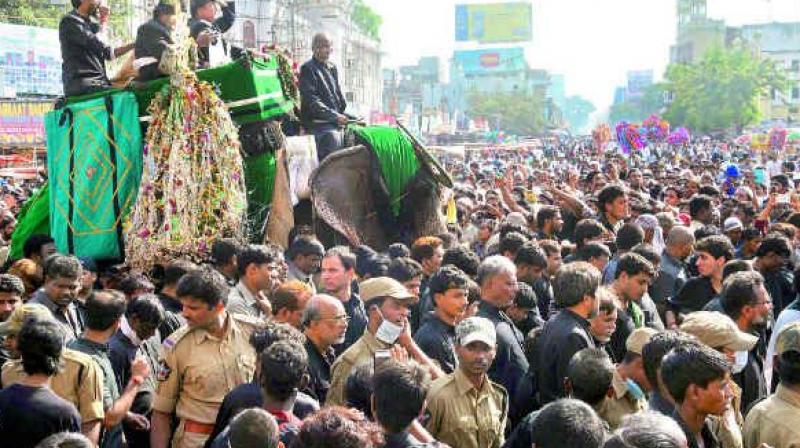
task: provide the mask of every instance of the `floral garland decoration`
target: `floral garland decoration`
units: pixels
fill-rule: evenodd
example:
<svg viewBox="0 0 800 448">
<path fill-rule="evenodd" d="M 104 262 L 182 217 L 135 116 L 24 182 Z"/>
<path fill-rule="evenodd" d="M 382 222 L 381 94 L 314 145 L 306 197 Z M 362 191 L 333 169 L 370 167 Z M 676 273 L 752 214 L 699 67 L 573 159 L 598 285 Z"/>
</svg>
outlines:
<svg viewBox="0 0 800 448">
<path fill-rule="evenodd" d="M 770 148 L 777 150 L 782 150 L 786 143 L 788 133 L 786 129 L 782 128 L 772 128 L 769 134 Z"/>
<path fill-rule="evenodd" d="M 679 127 L 673 132 L 668 136 L 667 141 L 670 145 L 677 146 L 681 146 L 689 144 L 691 141 L 691 137 L 689 131 L 683 127 Z"/>
<path fill-rule="evenodd" d="M 184 25 L 176 31 L 175 45 L 166 51 L 166 63 L 162 62 L 162 66 L 169 66 L 171 81 L 151 102 L 149 109 L 152 120 L 148 129 L 143 150 L 144 164 L 139 196 L 130 217 L 126 239 L 127 263 L 134 268 L 147 270 L 156 264 L 165 263 L 177 257 L 184 257 L 199 261 L 206 259 L 213 240 L 223 235 L 243 240 L 244 216 L 246 201 L 242 162 L 237 130 L 225 106 L 211 84 L 199 81 L 193 71 L 189 69 L 190 57 L 194 43 Z M 187 22 L 179 19 L 178 24 Z"/>
<path fill-rule="evenodd" d="M 670 131 L 670 123 L 659 116 L 655 114 L 652 114 L 642 122 L 642 126 L 646 131 L 647 140 L 653 142 L 658 142 L 663 141 L 668 138 Z"/>
</svg>

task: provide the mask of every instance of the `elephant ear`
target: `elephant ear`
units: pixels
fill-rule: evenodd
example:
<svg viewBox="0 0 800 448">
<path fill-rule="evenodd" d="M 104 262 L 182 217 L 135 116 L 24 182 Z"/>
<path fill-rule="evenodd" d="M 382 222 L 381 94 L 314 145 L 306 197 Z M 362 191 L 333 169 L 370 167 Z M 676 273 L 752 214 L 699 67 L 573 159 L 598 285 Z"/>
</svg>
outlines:
<svg viewBox="0 0 800 448">
<path fill-rule="evenodd" d="M 380 206 L 375 203 L 373 192 L 375 179 L 373 157 L 369 149 L 364 146 L 356 146 L 334 152 L 324 159 L 311 176 L 311 197 L 317 217 L 322 219 L 330 227 L 345 237 L 352 246 L 364 244 L 378 248 L 387 247 L 387 237 L 376 210 Z"/>
</svg>

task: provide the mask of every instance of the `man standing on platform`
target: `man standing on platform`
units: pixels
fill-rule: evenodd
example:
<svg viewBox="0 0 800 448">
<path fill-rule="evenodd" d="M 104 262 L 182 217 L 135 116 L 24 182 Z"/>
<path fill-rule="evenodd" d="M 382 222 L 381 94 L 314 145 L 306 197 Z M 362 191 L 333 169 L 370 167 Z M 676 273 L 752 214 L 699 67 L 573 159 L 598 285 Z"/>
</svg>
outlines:
<svg viewBox="0 0 800 448">
<path fill-rule="evenodd" d="M 59 25 L 59 35 L 62 57 L 62 78 L 65 96 L 77 96 L 111 88 L 106 69 L 105 62 L 125 54 L 135 47 L 132 43 L 113 49 L 104 39 L 102 35 L 107 26 L 110 14 L 109 8 L 102 5 L 102 0 L 71 0 L 74 9 L 62 18 Z"/>
<path fill-rule="evenodd" d="M 230 45 L 221 35 L 229 31 L 233 25 L 236 19 L 235 5 L 233 0 L 228 1 L 222 0 L 191 0 L 191 18 L 189 22 L 190 34 L 197 42 L 199 68 L 209 68 L 223 64 L 239 57 L 242 53 L 242 49 Z M 218 12 L 222 13 L 220 17 L 216 18 Z"/>
<path fill-rule="evenodd" d="M 139 26 L 135 43 L 135 59 L 134 66 L 138 68 L 138 81 L 149 81 L 168 75 L 160 71 L 159 66 L 163 53 L 169 45 L 173 44 L 172 33 L 176 23 L 176 7 L 167 0 L 160 0 L 154 9 L 152 19 Z"/>
</svg>

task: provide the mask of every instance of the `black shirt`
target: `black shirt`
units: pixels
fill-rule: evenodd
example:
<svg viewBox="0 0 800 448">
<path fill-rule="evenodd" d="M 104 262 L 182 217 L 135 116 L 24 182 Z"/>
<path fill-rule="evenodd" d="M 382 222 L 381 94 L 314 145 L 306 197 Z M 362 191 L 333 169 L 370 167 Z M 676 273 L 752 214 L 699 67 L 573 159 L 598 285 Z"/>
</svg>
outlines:
<svg viewBox="0 0 800 448">
<path fill-rule="evenodd" d="M 531 410 L 533 395 L 533 383 L 529 374 L 529 364 L 523 348 L 524 336 L 505 313 L 496 307 L 482 300 L 476 316 L 488 318 L 495 326 L 497 342 L 496 356 L 492 365 L 488 372 L 490 379 L 504 386 L 509 393 L 509 419 L 514 424 Z"/>
<path fill-rule="evenodd" d="M 345 336 L 345 341 L 341 344 L 335 345 L 334 349 L 337 356 L 342 354 L 348 348 L 358 340 L 363 334 L 367 326 L 368 320 L 367 314 L 363 303 L 360 298 L 356 293 L 352 293 L 349 301 L 343 304 L 346 312 L 350 319 Z"/>
<path fill-rule="evenodd" d="M 628 310 L 617 307 L 617 313 L 616 328 L 610 339 L 606 350 L 609 352 L 614 363 L 620 363 L 623 359 L 627 351 L 626 344 L 629 335 L 637 328 Z"/>
<path fill-rule="evenodd" d="M 319 352 L 317 348 L 310 339 L 307 339 L 305 345 L 306 351 L 308 355 L 309 366 L 308 370 L 309 376 L 309 382 L 307 386 L 303 391 L 320 403 L 324 403 L 326 399 L 328 391 L 330 388 L 331 367 L 335 359 L 334 349 L 330 348 L 327 353 L 323 354 Z"/>
<path fill-rule="evenodd" d="M 182 303 L 178 300 L 168 295 L 162 293 L 158 293 L 159 300 L 163 307 L 165 311 L 169 311 L 178 314 L 182 314 Z M 167 335 L 163 337 L 167 337 Z"/>
<path fill-rule="evenodd" d="M 182 306 L 181 302 L 165 294 L 159 293 L 158 297 L 165 311 L 165 318 L 159 327 L 160 338 L 162 342 L 179 328 L 186 323 L 185 319 L 182 315 Z"/>
<path fill-rule="evenodd" d="M 537 341 L 538 364 L 536 367 L 540 400 L 543 405 L 565 396 L 563 381 L 567 374 L 567 368 L 570 360 L 575 353 L 585 348 L 595 348 L 595 344 L 590 334 L 588 321 L 571 310 L 567 309 L 562 309 L 549 321 L 545 325 Z"/>
<path fill-rule="evenodd" d="M 678 292 L 675 297 L 669 300 L 669 308 L 678 313 L 683 314 L 700 311 L 712 300 L 718 295 L 713 289 L 711 279 L 707 277 L 691 277 Z"/>
<path fill-rule="evenodd" d="M 105 61 L 112 59 L 113 49 L 99 38 L 97 34 L 100 30 L 99 24 L 81 16 L 77 11 L 73 10 L 62 18 L 59 25 L 59 36 L 62 58 L 62 79 L 65 96 L 76 96 L 111 88 L 111 84 L 107 76 Z"/>
<path fill-rule="evenodd" d="M 435 315 L 430 315 L 414 335 L 414 340 L 420 348 L 427 356 L 436 361 L 445 373 L 452 373 L 458 364 L 454 343 L 455 337 L 455 328 L 444 322 Z"/>
<path fill-rule="evenodd" d="M 418 448 L 435 447 L 440 446 L 438 442 L 430 443 L 424 443 L 420 442 L 414 437 L 406 431 L 398 433 L 385 434 L 385 444 L 381 447 L 386 448 Z"/>
<path fill-rule="evenodd" d="M 743 415 L 746 415 L 750 407 L 755 403 L 767 396 L 766 382 L 763 373 L 763 362 L 757 353 L 757 347 L 749 352 L 748 357 L 748 361 L 743 370 L 736 374 L 732 375 L 733 379 L 742 390 L 741 403 L 741 410 Z"/>
<path fill-rule="evenodd" d="M 692 431 L 686 424 L 676 409 L 672 413 L 671 417 L 676 421 L 683 431 L 688 441 L 689 448 L 700 448 L 695 435 Z M 706 420 L 701 431 L 700 436 L 702 439 L 704 448 L 721 448 L 721 445 L 714 435 L 709 426 L 708 420 Z"/>
<path fill-rule="evenodd" d="M 225 430 L 232 419 L 240 412 L 246 409 L 253 408 L 261 408 L 263 404 L 263 400 L 259 385 L 251 382 L 242 384 L 236 387 L 224 397 L 223 401 L 220 406 L 212 432 L 209 436 L 205 445 L 206 448 L 213 446 L 214 439 Z M 320 409 L 319 403 L 309 396 L 302 392 L 298 392 L 292 412 L 297 418 L 302 419 L 312 414 Z"/>
<path fill-rule="evenodd" d="M 667 416 L 671 416 L 675 409 L 675 406 L 671 403 L 656 390 L 650 391 L 650 396 L 648 402 L 648 406 L 649 410 L 656 411 L 662 414 Z"/>
<path fill-rule="evenodd" d="M 141 386 L 131 407 L 131 412 L 146 415 L 151 409 L 152 399 L 156 389 L 156 380 L 160 368 L 159 363 L 159 351 L 160 339 L 157 334 L 145 341 L 139 346 L 136 345 L 119 329 L 109 340 L 109 351 L 108 355 L 113 369 L 121 385 L 127 385 L 131 377 L 131 366 L 136 357 L 140 356 L 147 361 L 150 368 L 150 373 Z"/>
<path fill-rule="evenodd" d="M 537 300 L 537 305 L 541 318 L 546 321 L 550 318 L 550 309 L 553 302 L 553 293 L 550 280 L 544 276 L 543 276 L 530 285 L 536 294 Z"/>
<path fill-rule="evenodd" d="M 139 75 L 137 80 L 144 81 L 150 81 L 166 75 L 159 70 L 158 66 L 164 52 L 169 45 L 173 44 L 171 34 L 171 30 L 166 27 L 158 20 L 154 18 L 141 25 L 138 29 L 135 44 L 135 59 L 150 58 L 154 58 L 156 62 L 140 67 L 138 71 Z"/>
<path fill-rule="evenodd" d="M 764 273 L 762 273 L 764 278 L 765 287 L 769 293 L 773 304 L 773 315 L 778 316 L 782 310 L 792 302 L 796 297 L 796 292 L 793 285 L 794 277 L 793 273 L 788 269 L 784 267 L 779 269 Z"/>
<path fill-rule="evenodd" d="M 221 8 L 222 15 L 213 22 L 206 21 L 201 19 L 195 18 L 190 19 L 189 23 L 190 33 L 191 37 L 196 40 L 201 33 L 206 32 L 211 32 L 220 35 L 225 33 L 234 25 L 236 18 L 235 5 L 233 1 L 228 1 L 226 6 Z M 208 68 L 209 64 L 209 47 L 202 47 L 198 49 L 198 58 L 199 68 Z M 235 59 L 241 55 L 242 51 L 239 47 L 231 47 L 226 40 L 218 36 L 217 39 L 222 39 L 222 44 L 225 50 L 231 58 Z"/>
<path fill-rule="evenodd" d="M 335 123 L 337 116 L 345 112 L 347 104 L 339 83 L 338 69 L 330 63 L 325 63 L 313 58 L 301 65 L 299 80 L 299 88 L 301 95 L 301 119 L 305 127 L 312 130 L 320 126 L 316 121 L 324 121 L 329 126 Z"/>
<path fill-rule="evenodd" d="M 81 420 L 77 410 L 74 405 L 58 396 L 46 387 L 33 387 L 20 384 L 14 384 L 0 391 L 0 434 L 2 434 L 2 445 L 17 448 L 33 448 L 43 439 L 53 434 L 64 432 L 80 432 Z"/>
<path fill-rule="evenodd" d="M 506 440 L 502 448 L 529 448 L 533 446 L 533 423 L 540 411 L 534 411 L 529 414 L 514 428 L 512 432 Z"/>
</svg>

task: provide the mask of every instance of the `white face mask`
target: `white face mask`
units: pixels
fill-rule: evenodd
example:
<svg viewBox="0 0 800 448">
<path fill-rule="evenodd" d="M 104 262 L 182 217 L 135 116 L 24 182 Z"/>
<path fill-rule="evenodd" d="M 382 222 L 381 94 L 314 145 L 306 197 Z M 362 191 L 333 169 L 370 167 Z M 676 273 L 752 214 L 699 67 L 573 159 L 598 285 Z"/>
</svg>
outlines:
<svg viewBox="0 0 800 448">
<path fill-rule="evenodd" d="M 393 344 L 398 338 L 402 332 L 404 327 L 402 325 L 398 325 L 384 318 L 381 324 L 376 333 L 375 337 L 379 340 L 385 343 L 389 344 Z"/>
<path fill-rule="evenodd" d="M 747 364 L 749 356 L 749 351 L 736 351 L 735 354 L 735 359 L 734 363 L 732 367 L 732 373 L 737 374 L 743 371 Z"/>
</svg>

